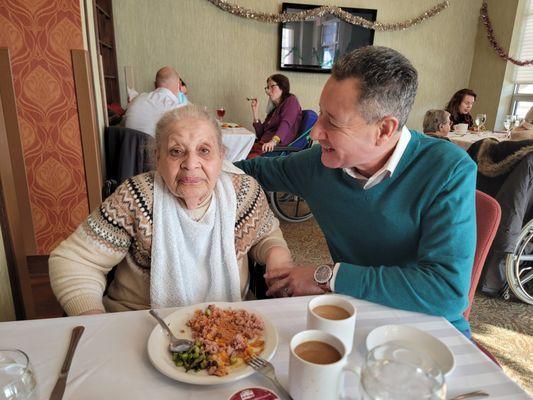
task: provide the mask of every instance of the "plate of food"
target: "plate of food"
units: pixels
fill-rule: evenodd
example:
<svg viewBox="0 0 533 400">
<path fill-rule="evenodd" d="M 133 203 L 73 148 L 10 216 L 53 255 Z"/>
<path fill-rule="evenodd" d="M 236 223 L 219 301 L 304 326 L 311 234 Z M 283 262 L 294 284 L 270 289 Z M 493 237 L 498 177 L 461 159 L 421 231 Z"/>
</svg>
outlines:
<svg viewBox="0 0 533 400">
<path fill-rule="evenodd" d="M 435 337 L 417 328 L 405 325 L 384 325 L 373 330 L 369 333 L 366 339 L 366 346 L 369 351 L 375 347 L 391 341 L 403 343 L 429 355 L 439 366 L 444 375 L 448 374 L 453 370 L 455 362 L 453 354 L 448 347 L 441 341 Z"/>
<path fill-rule="evenodd" d="M 221 124 L 221 128 L 235 128 L 240 127 L 240 125 L 236 123 L 225 122 Z"/>
<path fill-rule="evenodd" d="M 196 344 L 186 352 L 172 354 L 168 349 L 169 338 L 158 324 L 150 334 L 147 345 L 149 358 L 155 368 L 168 377 L 182 382 L 200 385 L 212 385 L 236 381 L 255 373 L 245 361 L 255 355 L 271 361 L 279 344 L 277 331 L 272 322 L 256 311 L 240 304 L 220 302 L 199 304 L 181 308 L 164 318 L 173 333 L 176 337 L 194 340 Z"/>
</svg>

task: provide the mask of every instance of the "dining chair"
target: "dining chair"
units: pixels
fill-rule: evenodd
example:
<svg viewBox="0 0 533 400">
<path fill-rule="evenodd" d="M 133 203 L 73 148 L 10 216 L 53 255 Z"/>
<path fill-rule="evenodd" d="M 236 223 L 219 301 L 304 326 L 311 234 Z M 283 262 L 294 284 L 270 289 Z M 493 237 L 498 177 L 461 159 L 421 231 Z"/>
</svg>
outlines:
<svg viewBox="0 0 533 400">
<path fill-rule="evenodd" d="M 492 197 L 476 189 L 476 217 L 477 239 L 475 255 L 471 276 L 471 283 L 469 293 L 469 306 L 464 312 L 465 319 L 469 319 L 469 317 L 475 294 L 485 261 L 497 231 L 501 217 L 501 209 L 499 203 Z"/>
<path fill-rule="evenodd" d="M 476 189 L 476 221 L 477 239 L 475 255 L 471 276 L 471 283 L 469 293 L 469 303 L 468 307 L 463 314 L 468 321 L 475 294 L 485 261 L 497 231 L 501 217 L 501 209 L 499 203 L 492 197 Z M 500 365 L 494 356 L 483 346 L 472 338 L 472 340 L 481 351 L 495 363 L 499 366 Z"/>
</svg>

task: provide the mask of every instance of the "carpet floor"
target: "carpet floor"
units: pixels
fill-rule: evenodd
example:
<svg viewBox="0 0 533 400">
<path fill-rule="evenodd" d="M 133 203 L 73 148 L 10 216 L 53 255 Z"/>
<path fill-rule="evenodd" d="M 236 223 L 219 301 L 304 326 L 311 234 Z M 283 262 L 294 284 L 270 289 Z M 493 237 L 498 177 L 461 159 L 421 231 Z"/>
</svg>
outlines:
<svg viewBox="0 0 533 400">
<path fill-rule="evenodd" d="M 471 328 L 475 339 L 495 356 L 505 373 L 531 395 L 533 394 L 533 307 L 524 303 L 494 299 L 478 294 L 475 298 L 470 317 Z M 296 261 L 301 263 L 317 265 L 316 264 L 332 262 L 322 233 L 314 219 L 299 223 L 289 223 L 281 222 L 281 228 Z"/>
</svg>

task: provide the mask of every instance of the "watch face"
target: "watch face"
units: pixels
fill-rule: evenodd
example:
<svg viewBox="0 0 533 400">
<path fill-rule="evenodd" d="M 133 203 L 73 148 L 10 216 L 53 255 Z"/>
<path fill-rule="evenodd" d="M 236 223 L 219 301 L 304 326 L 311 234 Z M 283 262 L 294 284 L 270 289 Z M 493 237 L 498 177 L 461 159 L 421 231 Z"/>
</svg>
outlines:
<svg viewBox="0 0 533 400">
<path fill-rule="evenodd" d="M 315 271 L 314 277 L 316 282 L 320 283 L 318 284 L 323 284 L 328 282 L 332 276 L 333 272 L 331 268 L 327 265 L 323 265 L 318 267 Z"/>
</svg>

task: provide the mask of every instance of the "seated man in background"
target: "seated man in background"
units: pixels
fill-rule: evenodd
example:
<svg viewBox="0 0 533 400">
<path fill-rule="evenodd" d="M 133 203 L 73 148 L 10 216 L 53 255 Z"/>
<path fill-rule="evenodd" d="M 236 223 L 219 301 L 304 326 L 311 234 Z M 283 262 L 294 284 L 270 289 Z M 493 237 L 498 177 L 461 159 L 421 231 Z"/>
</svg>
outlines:
<svg viewBox="0 0 533 400">
<path fill-rule="evenodd" d="M 443 316 L 465 335 L 470 336 L 469 324 L 462 315 L 468 304 L 468 295 L 476 242 L 475 203 L 476 166 L 464 151 L 450 143 L 428 137 L 405 127 L 417 90 L 417 71 L 404 56 L 389 48 L 368 46 L 349 53 L 337 61 L 320 97 L 320 116 L 311 133 L 312 139 L 319 144 L 286 157 L 268 158 L 264 157 L 238 162 L 237 166 L 256 178 L 266 190 L 294 193 L 305 199 L 325 236 L 334 265 L 306 266 L 268 271 L 264 276 L 269 280 L 277 280 L 268 291 L 299 295 L 335 292 L 397 308 Z"/>
<path fill-rule="evenodd" d="M 155 128 L 158 121 L 166 111 L 183 106 L 187 104 L 187 99 L 180 89 L 181 87 L 179 74 L 172 68 L 167 66 L 160 69 L 156 75 L 155 86 L 155 90 L 149 93 L 142 93 L 135 97 L 128 106 L 125 116 L 125 124 L 126 128 L 130 128 L 155 136 Z"/>
</svg>

